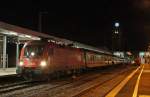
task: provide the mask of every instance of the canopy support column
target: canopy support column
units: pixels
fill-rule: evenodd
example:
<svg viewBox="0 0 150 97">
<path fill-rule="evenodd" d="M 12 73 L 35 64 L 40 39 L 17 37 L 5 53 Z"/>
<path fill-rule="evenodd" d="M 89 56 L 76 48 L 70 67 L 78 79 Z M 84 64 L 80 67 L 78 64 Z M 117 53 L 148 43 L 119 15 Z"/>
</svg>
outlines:
<svg viewBox="0 0 150 97">
<path fill-rule="evenodd" d="M 18 65 L 19 60 L 19 40 L 17 36 L 16 48 L 16 68 L 19 64 Z"/>
<path fill-rule="evenodd" d="M 7 36 L 3 36 L 3 69 L 7 68 L 6 67 L 6 54 L 7 42 Z"/>
</svg>

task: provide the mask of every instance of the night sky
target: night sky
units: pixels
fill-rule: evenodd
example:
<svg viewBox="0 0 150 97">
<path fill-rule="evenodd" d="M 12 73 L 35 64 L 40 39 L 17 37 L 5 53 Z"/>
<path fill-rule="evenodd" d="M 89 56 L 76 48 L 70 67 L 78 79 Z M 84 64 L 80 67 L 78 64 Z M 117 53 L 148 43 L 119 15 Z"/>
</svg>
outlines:
<svg viewBox="0 0 150 97">
<path fill-rule="evenodd" d="M 16 25 L 38 31 L 38 20 L 39 12 L 43 12 L 42 19 L 42 32 L 52 35 L 72 40 L 91 45 L 98 47 L 106 47 L 111 49 L 112 38 L 113 28 L 115 22 L 119 22 L 120 26 L 119 30 L 122 34 L 122 45 L 121 50 L 127 50 L 137 51 L 146 50 L 149 42 L 150 42 L 150 0 L 99 0 L 99 2 L 83 1 L 85 2 L 77 2 L 73 1 L 69 2 L 60 1 L 52 2 L 47 2 L 51 0 L 46 0 L 34 0 L 36 1 L 30 0 L 20 0 L 19 2 L 14 0 L 8 0 L 8 2 L 1 2 L 0 11 L 0 21 Z"/>
</svg>

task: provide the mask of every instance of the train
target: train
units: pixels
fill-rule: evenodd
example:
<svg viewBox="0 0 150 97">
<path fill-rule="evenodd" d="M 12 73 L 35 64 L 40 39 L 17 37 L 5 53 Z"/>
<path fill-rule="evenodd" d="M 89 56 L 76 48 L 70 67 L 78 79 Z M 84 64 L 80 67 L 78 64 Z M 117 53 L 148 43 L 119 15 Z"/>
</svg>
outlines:
<svg viewBox="0 0 150 97">
<path fill-rule="evenodd" d="M 51 41 L 43 41 L 33 40 L 35 41 L 30 41 L 24 44 L 24 45 L 21 50 L 20 55 L 19 62 L 17 68 L 17 74 L 19 74 L 25 78 L 26 79 L 31 79 L 29 80 L 39 77 L 50 76 L 54 76 L 62 74 L 76 73 L 88 69 L 100 67 L 105 66 L 107 66 L 125 63 L 129 62 L 127 60 L 127 59 L 115 56 L 112 54 L 104 51 L 98 50 L 100 51 L 91 50 L 84 48 L 79 48 L 68 45 L 64 45 L 55 43 Z"/>
</svg>

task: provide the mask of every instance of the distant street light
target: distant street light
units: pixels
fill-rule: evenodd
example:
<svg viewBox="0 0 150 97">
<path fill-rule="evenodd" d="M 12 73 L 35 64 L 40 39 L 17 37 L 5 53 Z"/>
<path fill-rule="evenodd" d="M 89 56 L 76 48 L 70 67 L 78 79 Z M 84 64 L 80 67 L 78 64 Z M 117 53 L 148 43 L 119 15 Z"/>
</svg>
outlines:
<svg viewBox="0 0 150 97">
<path fill-rule="evenodd" d="M 42 32 L 42 16 L 43 14 L 47 14 L 49 12 L 39 12 L 39 32 Z"/>
<path fill-rule="evenodd" d="M 119 27 L 120 25 L 117 21 L 115 24 L 115 27 Z"/>
<path fill-rule="evenodd" d="M 115 34 L 119 34 L 119 33 L 118 29 L 120 25 L 119 22 L 115 22 L 115 26 L 114 24 L 115 28 L 114 34 L 115 32 Z"/>
<path fill-rule="evenodd" d="M 115 22 L 113 26 L 113 30 L 112 39 L 112 50 L 114 51 L 118 50 L 118 52 L 121 48 L 121 36 L 120 27 L 120 23 L 119 22 Z"/>
</svg>

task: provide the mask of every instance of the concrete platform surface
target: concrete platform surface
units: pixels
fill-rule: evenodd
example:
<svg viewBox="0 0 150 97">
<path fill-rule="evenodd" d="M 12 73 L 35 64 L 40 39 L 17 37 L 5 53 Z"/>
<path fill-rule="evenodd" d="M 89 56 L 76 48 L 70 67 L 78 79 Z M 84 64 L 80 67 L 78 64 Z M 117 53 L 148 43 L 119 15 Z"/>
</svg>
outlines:
<svg viewBox="0 0 150 97">
<path fill-rule="evenodd" d="M 0 76 L 4 76 L 17 74 L 16 73 L 16 68 L 5 68 L 7 69 L 0 68 Z"/>
</svg>

